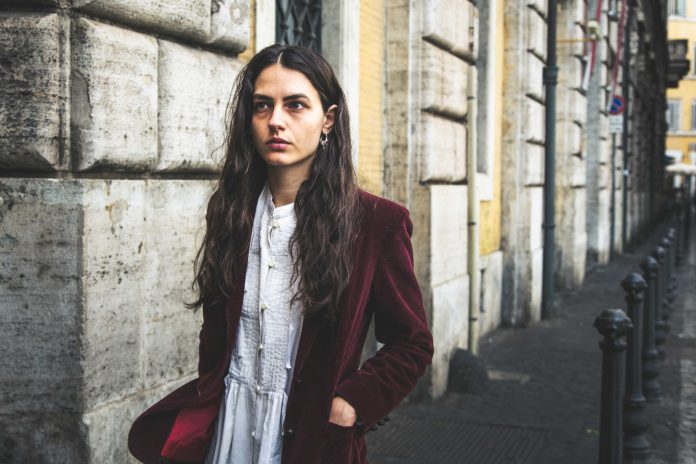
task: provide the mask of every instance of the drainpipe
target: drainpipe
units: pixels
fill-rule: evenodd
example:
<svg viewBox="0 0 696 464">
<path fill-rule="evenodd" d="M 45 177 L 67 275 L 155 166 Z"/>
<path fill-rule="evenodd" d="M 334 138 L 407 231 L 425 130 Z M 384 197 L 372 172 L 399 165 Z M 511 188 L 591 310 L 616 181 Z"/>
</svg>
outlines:
<svg viewBox="0 0 696 464">
<path fill-rule="evenodd" d="M 479 334 L 480 292 L 479 247 L 479 229 L 478 224 L 480 207 L 476 185 L 477 169 L 477 86 L 476 67 L 470 64 L 468 72 L 468 85 L 467 98 L 468 102 L 467 115 L 468 126 L 467 139 L 467 180 L 468 206 L 467 210 L 468 220 L 468 252 L 469 296 L 468 349 L 472 354 L 477 355 L 479 350 Z"/>
<path fill-rule="evenodd" d="M 541 316 L 545 319 L 552 316 L 554 284 L 555 250 L 555 153 L 556 135 L 555 131 L 556 117 L 556 88 L 558 80 L 558 71 L 556 55 L 557 17 L 557 0 L 548 0 L 547 62 L 543 72 L 543 79 L 545 87 L 546 102 L 545 115 L 545 163 L 544 186 L 544 213 L 543 228 L 544 232 L 543 251 L 543 271 Z"/>
</svg>

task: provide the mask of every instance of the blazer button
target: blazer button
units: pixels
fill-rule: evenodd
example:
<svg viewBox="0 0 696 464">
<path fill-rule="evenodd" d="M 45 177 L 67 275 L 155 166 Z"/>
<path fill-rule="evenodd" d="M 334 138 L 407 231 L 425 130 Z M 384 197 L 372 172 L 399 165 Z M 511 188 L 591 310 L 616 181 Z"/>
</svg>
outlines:
<svg viewBox="0 0 696 464">
<path fill-rule="evenodd" d="M 288 438 L 292 438 L 294 435 L 294 430 L 292 428 L 288 428 L 285 433 L 285 436 Z"/>
<path fill-rule="evenodd" d="M 301 384 L 302 383 L 302 379 L 298 377 L 298 378 L 295 379 L 295 380 L 297 384 Z"/>
</svg>

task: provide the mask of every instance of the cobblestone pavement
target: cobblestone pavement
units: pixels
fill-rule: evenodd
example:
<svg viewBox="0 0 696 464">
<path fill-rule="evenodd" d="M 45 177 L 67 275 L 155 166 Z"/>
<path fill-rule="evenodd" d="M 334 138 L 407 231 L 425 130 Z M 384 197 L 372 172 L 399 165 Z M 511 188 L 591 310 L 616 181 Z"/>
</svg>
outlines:
<svg viewBox="0 0 696 464">
<path fill-rule="evenodd" d="M 638 272 L 640 261 L 655 242 L 657 235 L 633 254 L 620 256 L 607 266 L 598 267 L 588 274 L 583 290 L 557 294 L 557 315 L 530 328 L 500 329 L 482 339 L 481 357 L 491 376 L 490 385 L 483 394 L 448 394 L 431 404 L 405 404 L 392 414 L 392 419 L 387 425 L 367 435 L 370 464 L 402 463 L 443 464 L 453 463 L 476 464 L 520 463 L 541 464 L 590 464 L 598 461 L 598 433 L 600 412 L 601 354 L 598 343 L 601 338 L 591 323 L 604 308 L 626 308 L 620 282 L 630 272 Z M 654 451 L 647 462 L 659 464 L 696 464 L 696 279 L 696 240 L 692 240 L 690 255 L 684 265 L 677 269 L 678 293 L 671 321 L 671 332 L 665 346 L 667 354 L 660 378 L 663 390 L 662 402 L 648 405 L 647 412 L 652 425 L 648 436 Z M 415 437 L 399 433 L 400 428 L 415 420 L 422 421 L 424 430 L 430 428 L 433 420 L 446 421 L 453 427 L 463 424 L 489 426 L 487 435 L 482 431 L 475 440 L 492 449 L 510 448 L 506 455 L 502 450 L 497 455 L 482 453 L 476 459 L 470 454 L 442 458 L 441 448 L 454 447 L 459 437 L 443 429 L 441 436 L 451 437 L 445 442 L 432 440 L 418 453 L 406 450 Z M 512 430 L 541 431 L 543 438 L 538 446 L 523 456 L 518 450 L 521 435 L 508 434 L 507 440 L 491 426 Z M 403 443 L 399 448 L 394 441 L 400 439 Z"/>
</svg>

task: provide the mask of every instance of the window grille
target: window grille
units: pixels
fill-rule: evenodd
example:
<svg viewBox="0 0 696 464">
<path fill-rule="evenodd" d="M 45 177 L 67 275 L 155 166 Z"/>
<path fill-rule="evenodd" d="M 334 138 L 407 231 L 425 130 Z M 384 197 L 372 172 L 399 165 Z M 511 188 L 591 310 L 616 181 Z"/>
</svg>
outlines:
<svg viewBox="0 0 696 464">
<path fill-rule="evenodd" d="M 678 100 L 668 100 L 667 119 L 668 129 L 670 132 L 674 132 L 680 130 L 680 120 L 681 102 Z"/>
<path fill-rule="evenodd" d="M 322 4 L 321 0 L 276 0 L 276 43 L 287 45 L 297 45 L 311 48 L 321 53 L 321 26 Z"/>
<path fill-rule="evenodd" d="M 686 16 L 686 7 L 685 0 L 669 0 L 668 5 L 668 14 L 676 16 Z"/>
</svg>

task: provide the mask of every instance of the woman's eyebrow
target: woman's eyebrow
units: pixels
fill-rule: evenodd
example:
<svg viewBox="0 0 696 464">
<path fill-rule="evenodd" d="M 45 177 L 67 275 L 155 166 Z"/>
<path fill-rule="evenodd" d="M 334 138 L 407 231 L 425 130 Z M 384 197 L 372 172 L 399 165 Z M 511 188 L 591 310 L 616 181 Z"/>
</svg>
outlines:
<svg viewBox="0 0 696 464">
<path fill-rule="evenodd" d="M 306 94 L 300 93 L 296 94 L 295 94 L 287 96 L 283 98 L 284 101 L 300 99 L 304 99 L 309 100 L 309 98 Z M 262 94 L 255 93 L 254 95 L 253 93 L 253 99 L 257 100 L 268 101 L 272 101 L 273 99 L 269 96 Z"/>
</svg>

